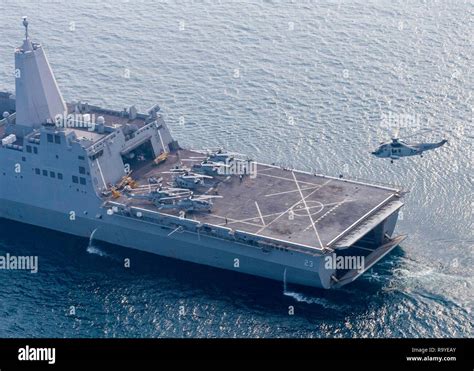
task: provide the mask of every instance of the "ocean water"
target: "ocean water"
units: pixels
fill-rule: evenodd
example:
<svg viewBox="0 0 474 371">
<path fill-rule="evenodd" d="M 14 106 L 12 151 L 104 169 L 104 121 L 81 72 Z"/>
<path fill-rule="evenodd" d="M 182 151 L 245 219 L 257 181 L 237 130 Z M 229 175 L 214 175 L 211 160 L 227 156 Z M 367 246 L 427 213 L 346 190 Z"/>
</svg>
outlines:
<svg viewBox="0 0 474 371">
<path fill-rule="evenodd" d="M 0 0 L 0 90 L 13 90 L 13 48 L 20 45 L 23 35 L 21 16 L 29 15 L 31 37 L 44 45 L 64 96 L 68 101 L 81 100 L 118 109 L 135 104 L 143 110 L 158 102 L 173 134 L 182 146 L 193 148 L 221 146 L 251 155 L 256 159 L 310 171 L 402 185 L 410 192 L 396 230 L 410 237 L 386 259 L 354 283 L 336 291 L 287 287 L 280 283 L 170 260 L 118 247 L 104 245 L 6 221 L 0 221 L 0 254 L 39 255 L 39 273 L 0 271 L 0 337 L 462 337 L 473 336 L 473 167 L 473 32 L 474 6 L 472 1 L 298 1 L 120 1 Z M 421 158 L 405 158 L 393 164 L 368 154 L 381 140 L 388 140 L 401 125 L 400 136 L 414 134 L 421 128 L 434 129 L 415 139 L 427 141 L 447 138 L 450 144 Z M 131 269 L 122 268 L 125 257 L 131 258 Z"/>
</svg>

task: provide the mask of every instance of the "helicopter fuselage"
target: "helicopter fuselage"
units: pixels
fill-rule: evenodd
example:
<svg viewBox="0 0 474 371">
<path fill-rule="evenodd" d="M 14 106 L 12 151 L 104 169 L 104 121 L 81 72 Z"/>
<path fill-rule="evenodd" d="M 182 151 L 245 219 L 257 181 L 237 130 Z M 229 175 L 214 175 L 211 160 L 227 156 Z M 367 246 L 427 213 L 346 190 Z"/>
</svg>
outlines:
<svg viewBox="0 0 474 371">
<path fill-rule="evenodd" d="M 197 178 L 193 176 L 180 175 L 175 178 L 174 182 L 176 186 L 189 189 L 196 189 L 199 185 L 203 184 L 203 180 Z"/>
<path fill-rule="evenodd" d="M 384 143 L 371 153 L 378 158 L 391 158 L 392 160 L 397 159 L 401 157 L 405 157 L 418 155 L 422 155 L 423 152 L 437 148 L 438 148 L 445 144 L 448 141 L 444 140 L 437 143 L 411 143 L 409 144 L 398 140 L 394 140 L 391 142 Z"/>
<path fill-rule="evenodd" d="M 162 209 L 177 209 L 182 210 L 188 212 L 209 212 L 212 210 L 213 204 L 210 200 L 205 200 L 190 198 L 186 198 L 170 204 L 161 204 L 159 208 Z"/>
</svg>

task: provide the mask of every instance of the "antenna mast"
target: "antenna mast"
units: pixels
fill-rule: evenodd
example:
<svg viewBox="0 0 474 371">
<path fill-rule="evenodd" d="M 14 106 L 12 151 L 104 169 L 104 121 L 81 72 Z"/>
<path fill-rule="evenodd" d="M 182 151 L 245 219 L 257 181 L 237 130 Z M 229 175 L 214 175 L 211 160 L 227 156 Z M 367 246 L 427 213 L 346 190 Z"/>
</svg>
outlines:
<svg viewBox="0 0 474 371">
<path fill-rule="evenodd" d="M 25 38 L 27 41 L 28 37 L 28 25 L 27 16 L 23 16 L 22 18 L 23 20 L 23 24 L 25 28 Z"/>
</svg>

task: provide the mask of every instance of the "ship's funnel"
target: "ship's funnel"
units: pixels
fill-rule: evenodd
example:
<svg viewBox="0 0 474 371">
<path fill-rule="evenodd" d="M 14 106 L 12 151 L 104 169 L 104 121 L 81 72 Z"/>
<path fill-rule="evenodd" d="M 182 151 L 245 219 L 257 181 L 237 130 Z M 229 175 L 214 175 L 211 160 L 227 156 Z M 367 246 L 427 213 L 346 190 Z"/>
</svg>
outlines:
<svg viewBox="0 0 474 371">
<path fill-rule="evenodd" d="M 25 27 L 25 38 L 21 47 L 16 49 L 15 54 L 16 98 L 16 124 L 29 127 L 37 127 L 47 122 L 55 122 L 56 115 L 66 113 L 67 107 L 63 99 L 52 71 L 46 56 L 41 45 L 30 41 L 28 34 L 28 22 L 24 16 L 23 23 Z"/>
</svg>

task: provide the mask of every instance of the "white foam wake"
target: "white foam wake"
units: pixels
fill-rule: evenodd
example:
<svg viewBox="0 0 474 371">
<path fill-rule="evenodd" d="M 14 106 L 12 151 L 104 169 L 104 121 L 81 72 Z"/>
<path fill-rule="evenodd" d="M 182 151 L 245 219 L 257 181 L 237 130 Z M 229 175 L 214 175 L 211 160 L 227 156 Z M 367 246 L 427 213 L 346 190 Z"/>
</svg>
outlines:
<svg viewBox="0 0 474 371">
<path fill-rule="evenodd" d="M 310 304 L 316 304 L 322 306 L 327 309 L 338 310 L 342 310 L 343 307 L 333 303 L 326 299 L 319 297 L 312 297 L 293 291 L 288 291 L 286 268 L 285 268 L 283 276 L 283 295 L 291 298 L 298 302 Z"/>
<path fill-rule="evenodd" d="M 86 250 L 88 253 L 98 255 L 104 257 L 108 257 L 109 255 L 105 252 L 101 250 L 97 247 L 89 245 Z"/>
<path fill-rule="evenodd" d="M 98 229 L 99 228 L 95 228 L 92 232 L 90 236 L 88 246 L 86 250 L 88 253 L 98 255 L 104 257 L 108 257 L 109 255 L 96 246 L 93 245 L 93 243 L 94 237 Z"/>
</svg>

